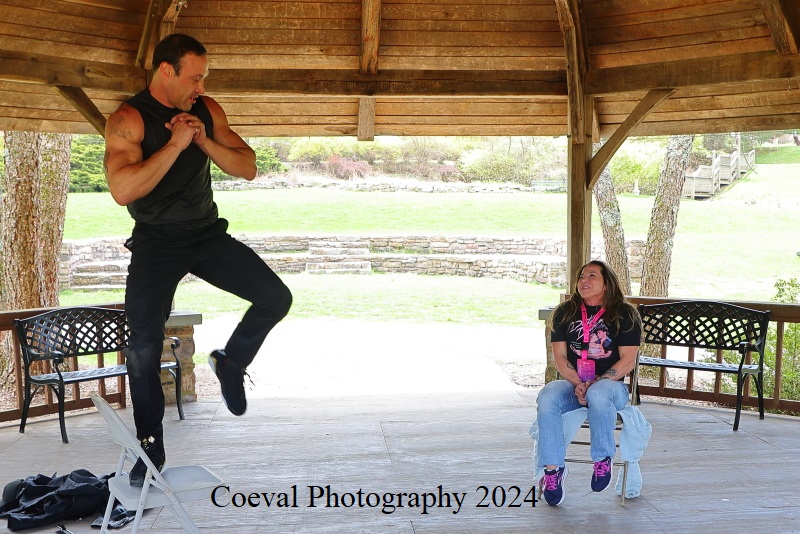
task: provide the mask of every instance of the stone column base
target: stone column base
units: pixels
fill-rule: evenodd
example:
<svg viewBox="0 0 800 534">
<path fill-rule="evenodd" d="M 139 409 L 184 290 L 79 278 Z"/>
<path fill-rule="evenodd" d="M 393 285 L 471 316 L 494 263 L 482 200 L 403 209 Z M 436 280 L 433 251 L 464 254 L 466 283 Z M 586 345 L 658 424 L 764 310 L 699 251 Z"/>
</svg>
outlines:
<svg viewBox="0 0 800 534">
<path fill-rule="evenodd" d="M 181 366 L 182 396 L 183 402 L 193 402 L 197 400 L 196 388 L 195 365 L 193 358 L 195 352 L 194 333 L 194 325 L 202 324 L 202 315 L 194 312 L 173 310 L 169 319 L 166 324 L 166 337 L 177 337 L 180 341 L 180 345 L 175 351 Z M 167 371 L 163 371 L 161 376 L 166 404 L 176 404 L 174 380 L 171 374 Z M 169 343 L 165 342 L 162 360 L 172 361 L 172 350 Z"/>
</svg>

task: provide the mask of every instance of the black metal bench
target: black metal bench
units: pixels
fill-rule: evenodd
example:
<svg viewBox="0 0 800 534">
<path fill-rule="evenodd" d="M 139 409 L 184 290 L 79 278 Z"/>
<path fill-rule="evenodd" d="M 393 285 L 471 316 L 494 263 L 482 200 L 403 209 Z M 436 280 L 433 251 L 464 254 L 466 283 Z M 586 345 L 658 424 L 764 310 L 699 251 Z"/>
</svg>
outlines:
<svg viewBox="0 0 800 534">
<path fill-rule="evenodd" d="M 66 385 L 127 375 L 127 366 L 118 359 L 118 364 L 82 370 L 62 370 L 67 358 L 71 358 L 77 369 L 77 357 L 88 355 L 102 355 L 108 353 L 118 353 L 128 346 L 130 337 L 129 328 L 124 310 L 94 307 L 73 307 L 57 309 L 25 319 L 14 320 L 20 344 L 24 371 L 24 402 L 19 432 L 24 432 L 28 412 L 34 395 L 38 389 L 47 386 L 51 387 L 57 397 L 62 439 L 64 443 L 68 443 L 64 411 Z M 179 339 L 170 337 L 173 361 L 161 361 L 161 370 L 166 370 L 173 376 L 176 390 L 176 398 L 180 419 L 184 419 L 181 391 L 181 369 L 175 350 L 180 344 Z M 31 372 L 36 363 L 41 361 L 45 369 L 44 373 Z"/>
<path fill-rule="evenodd" d="M 644 365 L 733 374 L 737 375 L 737 403 L 733 430 L 738 430 L 744 385 L 747 377 L 752 376 L 757 390 L 760 418 L 764 418 L 763 384 L 764 352 L 770 313 L 721 302 L 709 301 L 682 301 L 661 304 L 639 305 L 643 330 L 642 343 L 663 345 L 662 357 L 639 356 L 639 365 Z M 670 345 L 717 351 L 722 350 L 739 351 L 739 363 L 735 364 L 722 361 L 712 362 L 666 359 L 666 347 Z M 752 364 L 747 356 L 752 353 L 757 353 L 758 361 Z"/>
</svg>

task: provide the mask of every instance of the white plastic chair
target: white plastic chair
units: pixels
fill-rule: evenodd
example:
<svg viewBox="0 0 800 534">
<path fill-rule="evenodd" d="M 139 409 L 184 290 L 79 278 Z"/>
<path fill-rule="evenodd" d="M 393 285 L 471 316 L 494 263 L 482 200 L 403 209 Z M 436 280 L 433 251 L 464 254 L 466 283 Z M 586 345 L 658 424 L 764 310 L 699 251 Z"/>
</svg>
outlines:
<svg viewBox="0 0 800 534">
<path fill-rule="evenodd" d="M 224 482 L 204 467 L 198 465 L 169 467 L 159 473 L 137 440 L 113 408 L 99 395 L 94 394 L 91 398 L 108 425 L 114 441 L 123 446 L 114 477 L 108 481 L 111 494 L 106 509 L 100 533 L 108 534 L 108 527 L 115 498 L 129 510 L 135 509 L 136 513 L 131 532 L 135 534 L 138 529 L 144 510 L 157 507 L 168 507 L 186 532 L 199 534 L 199 531 L 185 510 L 181 503 L 208 498 L 212 489 Z M 123 471 L 126 460 L 134 464 L 140 457 L 148 468 L 142 488 L 132 487 L 129 482 L 128 473 Z"/>
</svg>

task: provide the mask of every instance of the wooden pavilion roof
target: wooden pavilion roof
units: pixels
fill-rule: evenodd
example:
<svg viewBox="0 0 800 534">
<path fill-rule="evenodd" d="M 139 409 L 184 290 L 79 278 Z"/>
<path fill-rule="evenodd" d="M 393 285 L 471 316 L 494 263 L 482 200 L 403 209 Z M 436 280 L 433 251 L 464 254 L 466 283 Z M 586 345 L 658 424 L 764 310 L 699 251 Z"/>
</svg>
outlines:
<svg viewBox="0 0 800 534">
<path fill-rule="evenodd" d="M 341 135 L 370 139 L 376 135 L 564 135 L 579 125 L 590 126 L 594 137 L 610 137 L 626 120 L 625 131 L 639 135 L 790 129 L 800 127 L 800 5 L 796 0 L 309 0 L 305 1 L 175 0 L 0 0 L 0 129 L 96 134 L 119 103 L 146 86 L 150 51 L 161 36 L 174 31 L 191 34 L 208 47 L 211 71 L 206 90 L 223 105 L 235 130 L 245 136 L 296 136 Z"/>
</svg>

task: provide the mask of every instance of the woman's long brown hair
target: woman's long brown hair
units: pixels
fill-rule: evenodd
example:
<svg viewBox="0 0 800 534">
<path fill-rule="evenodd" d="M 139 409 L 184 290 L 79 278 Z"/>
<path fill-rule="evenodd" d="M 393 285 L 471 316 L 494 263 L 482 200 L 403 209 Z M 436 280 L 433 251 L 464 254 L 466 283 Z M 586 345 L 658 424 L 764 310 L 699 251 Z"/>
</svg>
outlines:
<svg viewBox="0 0 800 534">
<path fill-rule="evenodd" d="M 603 296 L 602 308 L 605 308 L 604 319 L 606 323 L 614 324 L 619 330 L 623 316 L 630 317 L 632 326 L 640 321 L 637 309 L 627 301 L 621 289 L 617 275 L 606 263 L 598 260 L 592 260 L 579 269 L 574 289 L 569 299 L 557 306 L 548 320 L 548 325 L 552 328 L 561 323 L 567 321 L 577 313 L 583 303 L 583 299 L 578 290 L 578 283 L 583 270 L 590 265 L 599 266 L 606 290 Z"/>
</svg>

